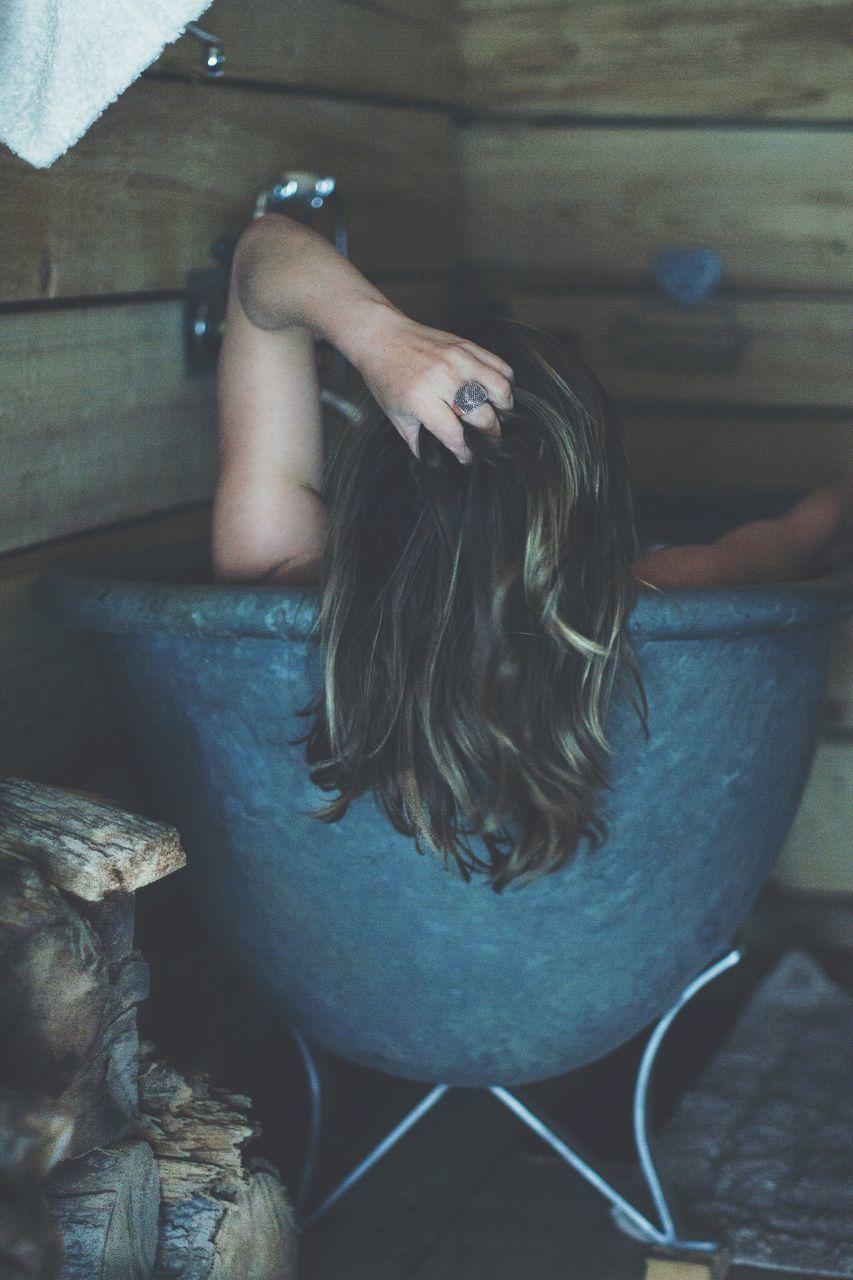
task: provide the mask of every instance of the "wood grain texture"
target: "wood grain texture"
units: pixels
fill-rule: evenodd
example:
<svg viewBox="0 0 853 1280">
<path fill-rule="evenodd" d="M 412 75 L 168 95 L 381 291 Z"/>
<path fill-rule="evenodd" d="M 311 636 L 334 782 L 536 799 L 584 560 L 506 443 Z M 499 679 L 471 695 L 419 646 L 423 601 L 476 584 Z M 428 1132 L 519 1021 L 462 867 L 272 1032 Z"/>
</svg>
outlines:
<svg viewBox="0 0 853 1280">
<path fill-rule="evenodd" d="M 257 190 L 284 169 L 312 169 L 334 175 L 347 202 L 353 260 L 365 271 L 444 271 L 449 259 L 452 132 L 447 113 L 246 90 L 232 91 L 221 85 L 139 80 L 104 114 L 74 148 L 48 170 L 36 171 L 9 153 L 0 157 L 0 217 L 4 226 L 6 265 L 0 289 L 0 301 L 183 289 L 187 270 L 211 265 L 209 246 L 222 235 L 239 233 L 250 221 Z"/>
<path fill-rule="evenodd" d="M 64 1162 L 51 1171 L 47 1183 L 49 1203 L 59 1226 L 63 1241 L 63 1280 L 148 1280 L 153 1274 L 158 1232 L 159 1186 L 156 1162 L 148 1143 L 129 1139 L 114 1145 L 94 1150 L 77 1160 Z"/>
<path fill-rule="evenodd" d="M 463 204 L 462 256 L 468 265 L 489 273 L 511 271 L 554 283 L 632 284 L 650 279 L 649 263 L 657 253 L 669 247 L 706 246 L 723 255 L 726 285 L 772 288 L 839 289 L 853 286 L 853 135 L 793 129 L 623 128 L 580 128 L 481 123 L 461 130 L 459 142 Z"/>
<path fill-rule="evenodd" d="M 45 1174 L 65 1155 L 73 1129 L 73 1118 L 23 1093 L 0 1087 L 0 1269 L 5 1280 L 61 1280 L 61 1242 L 58 1229 L 41 1188 Z"/>
<path fill-rule="evenodd" d="M 109 894 L 127 895 L 185 866 L 186 860 L 178 832 L 175 828 L 78 793 L 9 776 L 0 783 L 0 844 L 30 858 L 50 883 L 67 893 L 91 902 L 100 902 Z"/>
<path fill-rule="evenodd" d="M 214 378 L 187 378 L 184 368 L 181 302 L 171 301 L 13 314 L 0 316 L 0 436 L 5 462 L 1 482 L 4 518 L 0 530 L 0 552 L 122 520 L 137 517 L 211 496 L 215 479 L 217 446 Z"/>
<path fill-rule="evenodd" d="M 652 1258 L 647 1260 L 644 1280 L 715 1280 L 715 1275 L 710 1262 L 701 1262 L 665 1259 L 661 1258 Z"/>
<path fill-rule="evenodd" d="M 805 406 L 809 412 L 821 407 L 843 407 L 851 404 L 850 339 L 853 306 L 845 294 L 835 297 L 735 295 L 688 310 L 641 293 L 545 292 L 509 288 L 499 291 L 510 315 L 579 344 L 581 349 L 615 399 L 677 402 L 697 408 L 703 404 Z"/>
<path fill-rule="evenodd" d="M 849 422 L 804 415 L 767 421 L 735 408 L 730 414 L 712 416 L 686 408 L 682 413 L 626 410 L 622 413 L 634 485 L 639 492 L 664 493 L 801 492 L 835 482 L 839 475 L 853 474 L 853 413 Z"/>
<path fill-rule="evenodd" d="M 517 113 L 558 112 L 611 115 L 698 116 L 717 118 L 840 120 L 853 116 L 853 87 L 848 56 L 853 36 L 853 8 L 848 0 L 763 0 L 746 6 L 739 0 L 662 0 L 650 7 L 627 0 L 603 0 L 591 5 L 578 0 L 556 0 L 546 5 L 537 0 L 462 0 L 458 31 L 469 107 Z"/>
<path fill-rule="evenodd" d="M 73 1129 L 73 1119 L 63 1111 L 35 1102 L 26 1094 L 0 1087 L 0 1187 L 3 1191 L 22 1192 L 27 1188 L 39 1186 L 47 1171 L 66 1155 Z"/>
<path fill-rule="evenodd" d="M 197 1072 L 185 1076 L 153 1055 L 153 1044 L 144 1041 L 140 1063 L 140 1131 L 150 1142 L 158 1163 L 162 1199 L 155 1276 L 163 1278 L 179 1276 L 184 1280 L 229 1280 L 238 1275 L 244 1280 L 296 1280 L 297 1235 L 293 1208 L 273 1166 L 257 1167 L 251 1156 L 244 1160 L 243 1149 L 248 1139 L 261 1133 L 259 1125 L 251 1118 L 252 1099 L 211 1084 L 208 1074 Z"/>
<path fill-rule="evenodd" d="M 64 1152 L 70 1158 L 125 1136 L 138 1112 L 138 1064 L 137 1005 L 149 995 L 149 967 L 129 941 L 108 930 L 102 935 L 95 920 L 48 882 L 31 859 L 0 843 L 0 886 L 3 892 L 0 920 L 0 1025 L 2 1031 L 4 1083 L 44 1100 L 74 1122 Z"/>
<path fill-rule="evenodd" d="M 5 461 L 0 479 L 3 519 L 0 525 L 0 553 L 209 498 L 213 494 L 217 463 L 215 376 L 187 377 L 184 366 L 183 304 L 176 300 L 12 313 L 0 316 L 0 447 Z M 445 278 L 438 276 L 412 281 L 389 279 L 381 284 L 394 303 L 425 324 L 443 324 L 447 291 Z"/>
<path fill-rule="evenodd" d="M 415 0 L 290 0 L 286 7 L 278 0 L 255 0 L 249 7 L 238 0 L 214 0 L 198 24 L 221 39 L 226 56 L 225 77 L 364 94 L 380 94 L 407 99 L 452 101 L 461 82 L 457 71 L 451 0 L 435 0 L 427 6 Z M 201 46 L 187 35 L 169 47 L 152 70 L 198 75 L 201 64 Z"/>
<path fill-rule="evenodd" d="M 820 741 L 803 798 L 792 828 L 774 872 L 774 882 L 794 891 L 853 894 L 853 757 L 853 741 L 843 738 Z"/>
<path fill-rule="evenodd" d="M 827 718 L 830 725 L 837 730 L 853 734 L 853 623 L 849 620 L 834 629 L 831 641 L 829 683 L 829 700 L 827 708 Z"/>
<path fill-rule="evenodd" d="M 618 1232 L 609 1220 L 606 1201 L 554 1156 L 517 1150 L 503 1157 L 473 1189 L 462 1210 L 446 1223 L 416 1267 L 406 1274 L 408 1280 L 452 1280 L 477 1276 L 495 1280 L 516 1280 L 527 1276 L 547 1280 L 638 1280 L 647 1247 Z"/>
<path fill-rule="evenodd" d="M 518 1122 L 482 1090 L 453 1090 L 337 1205 L 319 1229 L 307 1232 L 301 1244 L 300 1270 L 301 1280 L 420 1280 L 423 1266 L 461 1217 L 465 1221 L 469 1202 L 494 1166 L 516 1145 L 519 1135 Z M 481 1267 L 440 1272 L 443 1280 L 491 1278 L 490 1259 Z M 539 1276 L 537 1251 L 534 1271 L 522 1270 L 513 1278 Z"/>
</svg>

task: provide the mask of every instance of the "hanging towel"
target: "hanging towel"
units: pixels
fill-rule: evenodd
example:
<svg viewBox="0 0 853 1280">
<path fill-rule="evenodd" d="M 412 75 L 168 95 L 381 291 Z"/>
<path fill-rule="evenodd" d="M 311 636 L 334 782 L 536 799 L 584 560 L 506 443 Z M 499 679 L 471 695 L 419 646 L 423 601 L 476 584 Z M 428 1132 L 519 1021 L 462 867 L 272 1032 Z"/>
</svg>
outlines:
<svg viewBox="0 0 853 1280">
<path fill-rule="evenodd" d="M 97 118 L 185 28 L 208 8 L 212 0 L 0 0 L 0 140 L 36 168 L 48 167 L 83 135 Z"/>
</svg>

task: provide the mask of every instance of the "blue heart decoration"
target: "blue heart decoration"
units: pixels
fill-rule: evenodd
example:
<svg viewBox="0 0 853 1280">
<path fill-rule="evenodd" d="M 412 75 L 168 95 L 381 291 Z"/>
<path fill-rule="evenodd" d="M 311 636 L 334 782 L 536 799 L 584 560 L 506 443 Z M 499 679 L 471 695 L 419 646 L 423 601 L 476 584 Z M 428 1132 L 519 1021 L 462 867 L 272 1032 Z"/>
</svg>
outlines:
<svg viewBox="0 0 853 1280">
<path fill-rule="evenodd" d="M 723 273 L 723 260 L 720 254 L 709 248 L 667 249 L 658 254 L 653 261 L 653 271 L 656 284 L 674 301 L 683 305 L 694 305 L 707 299 L 719 284 Z"/>
</svg>

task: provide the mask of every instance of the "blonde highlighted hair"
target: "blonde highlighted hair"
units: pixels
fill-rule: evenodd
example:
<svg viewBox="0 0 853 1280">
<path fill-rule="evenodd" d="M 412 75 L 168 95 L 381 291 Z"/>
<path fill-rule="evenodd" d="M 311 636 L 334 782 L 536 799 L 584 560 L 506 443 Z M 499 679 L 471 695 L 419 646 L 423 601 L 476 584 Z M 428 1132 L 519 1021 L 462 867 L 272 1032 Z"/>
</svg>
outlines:
<svg viewBox="0 0 853 1280">
<path fill-rule="evenodd" d="M 474 463 L 466 468 L 425 429 L 420 430 L 418 460 L 375 404 L 343 437 L 329 464 L 330 527 L 319 592 L 316 638 L 321 653 L 322 687 L 300 714 L 313 716 L 305 754 L 314 784 L 340 794 L 311 815 L 325 822 L 339 821 L 355 798 L 370 790 L 394 827 L 466 877 L 483 872 L 496 890 L 564 867 L 584 837 L 596 848 L 605 833 L 600 794 L 606 783 L 606 716 L 617 681 L 628 674 L 642 715 L 642 692 L 625 628 L 634 593 L 631 566 L 636 550 L 628 472 L 619 418 L 605 390 L 582 358 L 548 336 L 511 321 L 495 322 L 476 339 L 508 361 L 515 370 L 514 409 L 499 412 L 500 441 L 462 423 Z"/>
</svg>

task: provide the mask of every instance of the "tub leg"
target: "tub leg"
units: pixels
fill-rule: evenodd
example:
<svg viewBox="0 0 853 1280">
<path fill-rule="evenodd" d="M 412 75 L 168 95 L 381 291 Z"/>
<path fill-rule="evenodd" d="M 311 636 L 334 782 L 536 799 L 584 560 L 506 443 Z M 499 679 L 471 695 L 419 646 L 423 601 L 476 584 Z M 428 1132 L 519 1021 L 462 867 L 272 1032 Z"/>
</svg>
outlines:
<svg viewBox="0 0 853 1280">
<path fill-rule="evenodd" d="M 648 1101 L 653 1070 L 659 1050 L 673 1022 L 681 1010 L 707 985 L 740 961 L 741 951 L 733 949 L 707 968 L 685 987 L 675 1004 L 657 1023 L 646 1045 L 638 1071 L 633 1100 L 633 1129 L 641 1170 L 662 1226 L 666 1243 L 679 1243 L 683 1237 L 683 1229 L 654 1159 L 653 1145 L 648 1120 Z"/>
<path fill-rule="evenodd" d="M 289 1030 L 299 1052 L 306 1075 L 309 1089 L 309 1131 L 307 1152 L 294 1198 L 294 1208 L 298 1217 L 303 1213 L 316 1167 L 320 1143 L 322 1138 L 324 1113 L 322 1083 L 314 1054 L 308 1042 L 299 1030 L 291 1024 Z"/>
<path fill-rule="evenodd" d="M 666 1249 L 696 1255 L 714 1255 L 720 1251 L 717 1242 L 686 1240 L 653 1157 L 648 1120 L 648 1102 L 653 1069 L 661 1044 L 679 1011 L 705 986 L 740 960 L 740 951 L 732 950 L 687 985 L 672 1008 L 657 1022 L 642 1056 L 634 1092 L 633 1127 L 641 1169 L 661 1226 L 656 1225 L 613 1186 L 589 1158 L 581 1153 L 553 1120 L 535 1112 L 508 1089 L 501 1086 L 491 1086 L 488 1091 L 536 1133 L 611 1204 L 613 1217 L 620 1229 L 642 1241 Z M 311 1105 L 309 1149 L 295 1199 L 302 1229 L 314 1224 L 432 1109 L 448 1090 L 448 1085 L 435 1085 L 403 1119 L 307 1216 L 303 1216 L 314 1171 L 322 1132 L 322 1088 L 313 1053 L 300 1031 L 290 1026 L 308 1077 Z"/>
<path fill-rule="evenodd" d="M 501 1086 L 492 1086 L 488 1091 L 535 1133 L 592 1186 L 607 1199 L 622 1221 L 629 1225 L 630 1234 L 643 1241 L 660 1245 L 665 1242 L 663 1233 L 639 1210 L 626 1199 L 594 1164 L 590 1158 L 581 1152 L 554 1120 L 541 1112 L 535 1111 L 509 1090 Z"/>
<path fill-rule="evenodd" d="M 306 1216 L 300 1216 L 300 1228 L 304 1229 L 312 1225 L 332 1208 L 344 1194 L 348 1191 L 382 1159 L 448 1091 L 448 1085 L 436 1085 L 339 1184 Z M 304 1201 L 307 1195 L 308 1181 L 303 1171 L 296 1203 L 304 1211 Z M 306 1169 L 310 1176 L 314 1168 L 308 1170 L 306 1161 Z"/>
<path fill-rule="evenodd" d="M 686 1239 L 653 1158 L 648 1121 L 648 1101 L 653 1068 L 661 1045 L 676 1016 L 697 993 L 715 978 L 735 965 L 741 958 L 739 950 L 732 950 L 705 970 L 686 986 L 676 1002 L 655 1026 L 642 1057 L 635 1086 L 633 1106 L 633 1126 L 641 1170 L 655 1207 L 660 1226 L 656 1225 L 621 1194 L 585 1155 L 581 1154 L 554 1122 L 536 1113 L 510 1091 L 495 1085 L 489 1091 L 548 1144 L 557 1154 L 610 1202 L 615 1223 L 625 1232 L 640 1240 L 665 1248 L 689 1253 L 712 1254 L 719 1250 L 719 1243 Z"/>
</svg>

